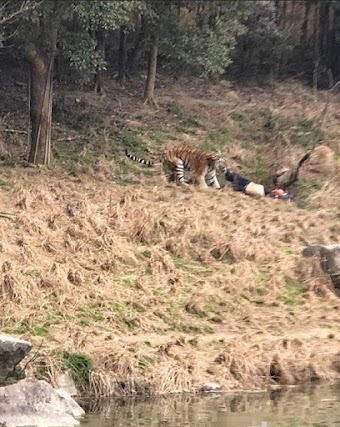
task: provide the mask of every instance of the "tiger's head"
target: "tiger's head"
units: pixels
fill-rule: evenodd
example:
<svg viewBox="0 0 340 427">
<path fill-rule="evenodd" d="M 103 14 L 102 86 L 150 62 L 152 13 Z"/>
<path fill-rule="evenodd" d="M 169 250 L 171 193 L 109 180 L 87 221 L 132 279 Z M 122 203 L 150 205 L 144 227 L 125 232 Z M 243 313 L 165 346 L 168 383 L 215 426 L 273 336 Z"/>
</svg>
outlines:
<svg viewBox="0 0 340 427">
<path fill-rule="evenodd" d="M 223 174 L 226 180 L 232 182 L 233 182 L 235 176 L 235 172 L 232 170 L 227 166 L 227 162 L 225 159 L 221 158 L 220 158 L 217 165 L 217 171 Z"/>
</svg>

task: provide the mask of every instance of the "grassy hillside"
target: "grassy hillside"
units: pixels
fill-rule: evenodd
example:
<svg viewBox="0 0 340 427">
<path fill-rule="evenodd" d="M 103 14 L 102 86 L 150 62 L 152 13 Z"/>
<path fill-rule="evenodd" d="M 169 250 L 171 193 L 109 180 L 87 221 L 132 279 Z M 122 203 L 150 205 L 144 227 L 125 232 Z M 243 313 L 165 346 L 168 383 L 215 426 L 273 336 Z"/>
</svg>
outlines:
<svg viewBox="0 0 340 427">
<path fill-rule="evenodd" d="M 340 380 L 340 355 L 339 298 L 334 294 L 315 261 L 301 258 L 301 237 L 320 243 L 339 243 L 340 228 L 339 213 L 340 199 L 339 94 L 332 95 L 322 130 L 316 125 L 328 95 L 324 92 L 317 95 L 295 83 L 285 84 L 274 90 L 249 87 L 238 88 L 226 82 L 213 85 L 197 80 L 175 82 L 161 78 L 157 89 L 159 109 L 151 109 L 140 102 L 142 82 L 134 82 L 124 89 L 107 81 L 106 98 L 100 98 L 89 92 L 56 91 L 53 134 L 55 163 L 51 169 L 19 167 L 16 159 L 26 148 L 25 88 L 14 84 L 18 77 L 4 83 L 3 117 L 0 124 L 0 151 L 2 162 L 0 177 L 0 211 L 12 215 L 0 218 L 0 263 L 2 269 L 0 331 L 29 339 L 34 343 L 37 357 L 28 367 L 31 371 L 54 382 L 59 370 L 67 370 L 92 393 L 98 395 L 193 390 L 207 382 L 219 382 L 226 390 L 265 388 L 271 384 L 292 384 L 319 379 Z M 234 169 L 267 183 L 271 173 L 279 167 L 295 160 L 317 141 L 323 142 L 302 170 L 300 184 L 292 189 L 298 203 L 255 199 L 236 193 L 227 185 L 220 191 L 183 188 L 168 184 L 158 169 L 144 169 L 123 157 L 124 148 L 143 155 L 178 143 L 197 145 L 208 151 L 220 151 Z"/>
</svg>

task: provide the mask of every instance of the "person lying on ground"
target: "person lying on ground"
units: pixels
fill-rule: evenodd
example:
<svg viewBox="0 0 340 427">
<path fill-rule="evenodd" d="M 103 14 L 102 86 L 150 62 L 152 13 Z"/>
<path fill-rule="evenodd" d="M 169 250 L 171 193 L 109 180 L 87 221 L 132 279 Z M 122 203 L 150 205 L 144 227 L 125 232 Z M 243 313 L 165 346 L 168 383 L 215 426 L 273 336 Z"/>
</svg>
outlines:
<svg viewBox="0 0 340 427">
<path fill-rule="evenodd" d="M 281 189 L 273 189 L 271 190 L 261 184 L 257 184 L 249 179 L 238 174 L 227 168 L 224 171 L 224 175 L 226 180 L 232 183 L 233 187 L 235 191 L 240 191 L 248 195 L 265 196 L 278 199 L 289 200 L 293 199 L 291 195 Z"/>
</svg>

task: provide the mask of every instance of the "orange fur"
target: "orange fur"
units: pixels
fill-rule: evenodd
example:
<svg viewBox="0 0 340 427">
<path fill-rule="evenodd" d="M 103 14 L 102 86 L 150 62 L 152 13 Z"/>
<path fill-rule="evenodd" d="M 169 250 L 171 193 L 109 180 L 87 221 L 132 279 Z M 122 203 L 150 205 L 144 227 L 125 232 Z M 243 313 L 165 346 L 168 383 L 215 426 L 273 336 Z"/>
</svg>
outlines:
<svg viewBox="0 0 340 427">
<path fill-rule="evenodd" d="M 216 169 L 219 159 L 218 155 L 204 153 L 197 148 L 188 146 L 180 146 L 182 147 L 177 147 L 167 150 L 160 155 L 160 160 L 164 166 L 166 166 L 171 170 L 173 178 L 183 184 L 185 184 L 184 179 L 184 169 L 188 169 L 192 171 L 194 180 L 201 186 L 206 187 L 208 186 L 205 180 L 206 178 L 208 180 L 208 184 L 213 186 L 215 188 L 221 188 L 216 177 Z M 155 163 L 141 159 L 135 157 L 126 152 L 126 155 L 131 159 L 139 162 L 148 166 L 153 166 Z"/>
</svg>

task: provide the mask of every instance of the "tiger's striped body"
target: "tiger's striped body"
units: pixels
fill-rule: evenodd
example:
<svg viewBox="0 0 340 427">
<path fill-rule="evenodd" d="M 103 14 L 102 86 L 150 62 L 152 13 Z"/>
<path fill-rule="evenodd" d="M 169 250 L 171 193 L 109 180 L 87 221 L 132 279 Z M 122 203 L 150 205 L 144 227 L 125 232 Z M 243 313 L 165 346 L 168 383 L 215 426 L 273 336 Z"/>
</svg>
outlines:
<svg viewBox="0 0 340 427">
<path fill-rule="evenodd" d="M 186 146 L 181 147 L 176 147 L 165 151 L 159 156 L 162 164 L 170 169 L 172 174 L 172 179 L 181 184 L 187 184 L 184 180 L 184 170 L 190 170 L 193 174 L 193 178 L 199 185 L 204 187 L 211 186 L 217 189 L 221 188 L 216 176 L 216 169 L 219 162 L 219 158 L 217 155 L 205 153 L 194 147 Z M 125 153 L 131 160 L 136 161 L 150 167 L 154 166 L 155 163 L 148 160 L 141 159 L 129 154 L 126 149 Z"/>
</svg>

